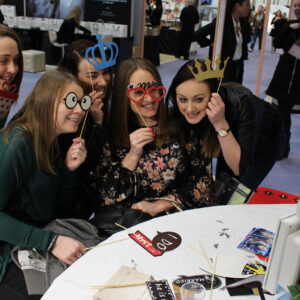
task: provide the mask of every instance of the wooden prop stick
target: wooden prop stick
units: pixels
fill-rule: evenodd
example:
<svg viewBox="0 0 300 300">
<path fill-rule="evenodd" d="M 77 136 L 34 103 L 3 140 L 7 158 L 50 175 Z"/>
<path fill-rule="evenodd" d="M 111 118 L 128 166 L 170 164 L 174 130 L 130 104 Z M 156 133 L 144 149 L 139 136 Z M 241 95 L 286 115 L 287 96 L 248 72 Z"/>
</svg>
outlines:
<svg viewBox="0 0 300 300">
<path fill-rule="evenodd" d="M 266 11 L 264 21 L 263 36 L 260 54 L 260 57 L 258 71 L 256 85 L 256 96 L 259 97 L 260 92 L 260 88 L 262 77 L 263 70 L 264 56 L 266 44 L 266 39 L 268 24 L 269 17 L 270 11 L 271 0 L 267 0 Z"/>
<path fill-rule="evenodd" d="M 217 260 L 217 256 L 216 255 L 214 262 L 212 275 L 211 282 L 210 293 L 209 300 L 212 300 L 213 289 L 214 279 L 216 271 Z"/>
<path fill-rule="evenodd" d="M 112 241 L 110 242 L 104 243 L 91 247 L 84 248 L 84 250 L 89 250 L 100 247 L 112 244 L 126 240 L 130 239 L 130 237 L 128 237 L 121 239 Z"/>
<path fill-rule="evenodd" d="M 223 78 L 222 76 L 219 80 L 219 84 L 217 89 L 217 93 L 219 93 L 219 89 L 220 89 L 222 82 Z"/>
<path fill-rule="evenodd" d="M 147 128 L 149 128 L 149 127 L 145 120 L 141 114 L 136 104 L 132 101 L 132 102 L 136 108 L 139 115 L 142 120 Z"/>
<path fill-rule="evenodd" d="M 114 224 L 117 226 L 118 226 L 123 229 L 127 231 L 132 234 L 134 233 L 134 232 L 122 225 L 117 223 Z"/>
<path fill-rule="evenodd" d="M 80 134 L 80 138 L 81 138 L 84 130 L 88 114 L 88 110 L 85 114 L 84 120 L 83 123 Z M 88 67 L 89 74 L 91 86 L 92 86 L 92 90 L 94 91 L 93 80 L 92 82 L 91 74 L 91 70 L 88 62 L 86 61 L 85 61 Z"/>
<path fill-rule="evenodd" d="M 128 283 L 122 284 L 109 284 L 96 286 L 92 286 L 93 289 L 98 289 L 111 288 L 128 287 L 132 287 L 141 285 L 145 285 L 146 283 L 145 281 L 143 282 Z"/>
<path fill-rule="evenodd" d="M 216 61 L 219 56 L 221 59 L 222 45 L 223 39 L 224 27 L 226 12 L 226 6 L 227 0 L 219 0 L 218 3 L 218 7 L 217 18 L 216 22 L 215 35 L 213 47 L 212 64 L 212 69 L 216 69 Z"/>
</svg>

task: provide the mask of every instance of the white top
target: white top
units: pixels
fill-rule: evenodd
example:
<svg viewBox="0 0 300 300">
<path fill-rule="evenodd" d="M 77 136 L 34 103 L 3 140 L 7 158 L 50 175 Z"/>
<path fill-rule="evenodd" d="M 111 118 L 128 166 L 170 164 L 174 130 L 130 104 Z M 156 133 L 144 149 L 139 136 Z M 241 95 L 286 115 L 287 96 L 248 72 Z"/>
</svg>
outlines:
<svg viewBox="0 0 300 300">
<path fill-rule="evenodd" d="M 236 43 L 236 48 L 232 60 L 237 61 L 235 60 L 240 60 L 242 55 L 242 49 L 243 37 L 242 35 L 240 22 L 238 19 L 237 23 L 233 17 L 232 17 L 234 28 L 236 37 L 237 45 Z"/>
<path fill-rule="evenodd" d="M 47 300 L 92 300 L 97 291 L 90 286 L 105 284 L 121 266 L 136 267 L 136 271 L 151 275 L 156 279 L 167 279 L 174 280 L 180 275 L 200 275 L 207 274 L 203 269 L 208 262 L 201 253 L 199 243 L 200 241 L 208 257 L 218 257 L 218 265 L 221 264 L 222 257 L 232 258 L 230 265 L 235 267 L 232 260 L 240 261 L 252 257 L 257 258 L 253 253 L 247 250 L 237 248 L 238 244 L 243 240 L 253 227 L 260 227 L 275 232 L 278 218 L 295 212 L 296 205 L 249 205 L 236 205 L 218 206 L 189 210 L 153 219 L 132 227 L 132 231 L 140 231 L 151 240 L 160 232 L 172 231 L 181 235 L 182 241 L 179 247 L 160 256 L 154 257 L 133 240 L 124 238 L 128 237 L 128 232 L 122 231 L 112 236 L 102 244 L 115 240 L 123 240 L 115 243 L 93 249 L 89 251 L 57 278 L 42 299 Z M 218 300 L 231 299 L 226 289 L 219 288 L 213 290 L 212 300 Z M 233 296 L 232 300 L 239 300 L 252 299 L 254 296 Z M 267 300 L 278 299 L 279 294 L 273 296 L 265 295 Z M 208 290 L 205 299 L 209 299 L 210 294 Z M 222 287 L 225 281 L 222 277 Z M 228 270 L 232 273 L 236 270 Z"/>
</svg>

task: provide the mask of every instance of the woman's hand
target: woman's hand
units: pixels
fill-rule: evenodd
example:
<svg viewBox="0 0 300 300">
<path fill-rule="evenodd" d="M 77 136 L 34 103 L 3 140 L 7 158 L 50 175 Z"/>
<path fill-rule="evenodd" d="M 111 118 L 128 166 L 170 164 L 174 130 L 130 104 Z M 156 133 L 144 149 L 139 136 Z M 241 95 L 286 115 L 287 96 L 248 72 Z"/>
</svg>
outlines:
<svg viewBox="0 0 300 300">
<path fill-rule="evenodd" d="M 289 25 L 289 27 L 295 30 L 299 29 L 300 27 L 300 23 L 299 22 L 297 23 L 293 23 Z"/>
<path fill-rule="evenodd" d="M 69 265 L 70 265 L 76 261 L 82 255 L 86 253 L 86 251 L 84 245 L 80 242 L 72 238 L 67 237 L 59 235 L 51 252 L 55 257 Z"/>
<path fill-rule="evenodd" d="M 94 122 L 100 125 L 102 125 L 104 116 L 102 109 L 104 105 L 104 104 L 100 95 L 102 96 L 103 92 L 98 92 L 94 90 L 88 95 L 90 96 L 92 100 L 92 104 L 90 108 L 90 112 L 93 118 Z"/>
<path fill-rule="evenodd" d="M 135 131 L 130 134 L 130 145 L 131 143 L 130 153 L 138 157 L 140 157 L 142 155 L 143 151 L 143 147 L 147 144 L 152 142 L 155 138 L 155 133 L 154 133 L 152 128 L 141 128 Z"/>
<path fill-rule="evenodd" d="M 172 208 L 174 206 L 170 202 L 162 200 L 158 200 L 154 202 L 142 201 L 141 201 L 132 205 L 131 208 L 134 209 L 142 211 L 142 212 L 150 214 L 153 217 Z"/>
<path fill-rule="evenodd" d="M 85 146 L 85 142 L 82 138 L 78 137 L 78 138 L 73 139 L 73 143 L 69 149 L 66 155 L 66 158 L 65 163 L 69 170 L 73 171 L 79 167 L 85 160 L 87 155 L 87 151 Z"/>
<path fill-rule="evenodd" d="M 216 130 L 224 129 L 228 129 L 230 127 L 229 126 L 225 118 L 225 105 L 222 99 L 219 94 L 215 93 L 213 93 L 211 97 L 211 99 L 206 110 L 207 115 L 210 121 Z"/>
</svg>

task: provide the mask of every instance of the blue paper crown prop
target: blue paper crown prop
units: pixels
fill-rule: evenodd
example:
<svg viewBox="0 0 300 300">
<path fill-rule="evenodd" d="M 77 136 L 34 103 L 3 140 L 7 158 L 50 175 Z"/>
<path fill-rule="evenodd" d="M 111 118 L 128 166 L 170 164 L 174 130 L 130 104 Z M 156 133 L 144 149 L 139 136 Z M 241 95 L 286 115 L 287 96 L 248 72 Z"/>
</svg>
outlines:
<svg viewBox="0 0 300 300">
<path fill-rule="evenodd" d="M 114 42 L 110 42 L 106 43 L 102 41 L 102 36 L 101 34 L 97 34 L 97 38 L 98 42 L 95 46 L 87 48 L 85 54 L 87 61 L 97 70 L 104 69 L 112 66 L 116 64 L 116 60 L 119 52 L 118 45 Z M 102 61 L 101 63 L 96 57 L 95 59 L 95 51 L 97 48 L 100 50 L 100 54 Z M 109 60 L 107 60 L 106 53 L 105 53 L 108 48 L 110 52 Z"/>
</svg>

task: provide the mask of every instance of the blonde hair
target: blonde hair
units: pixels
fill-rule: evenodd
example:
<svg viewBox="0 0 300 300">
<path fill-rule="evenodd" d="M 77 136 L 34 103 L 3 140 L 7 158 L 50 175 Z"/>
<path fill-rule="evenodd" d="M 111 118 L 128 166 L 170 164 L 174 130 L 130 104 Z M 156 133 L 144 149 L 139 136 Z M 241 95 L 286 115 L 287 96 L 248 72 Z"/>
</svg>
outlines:
<svg viewBox="0 0 300 300">
<path fill-rule="evenodd" d="M 56 145 L 56 140 L 55 117 L 57 113 L 58 106 L 57 103 L 61 98 L 65 88 L 70 82 L 75 82 L 80 86 L 80 84 L 74 76 L 68 73 L 56 70 L 45 73 L 38 81 L 35 87 L 27 97 L 23 106 L 14 119 L 3 131 L 4 142 L 9 143 L 9 134 L 12 129 L 17 126 L 24 130 L 24 135 L 29 137 L 32 142 L 36 159 L 39 169 L 51 174 L 55 174 L 53 163 L 53 151 Z"/>
<path fill-rule="evenodd" d="M 71 11 L 67 18 L 68 19 L 74 18 L 76 22 L 76 23 L 80 23 L 81 15 L 81 8 L 78 6 L 74 6 Z"/>
</svg>

